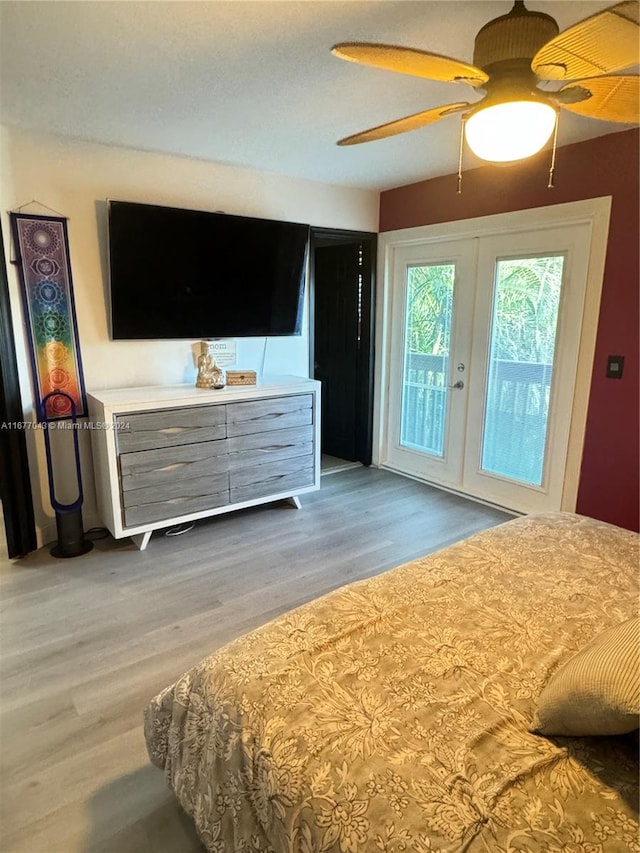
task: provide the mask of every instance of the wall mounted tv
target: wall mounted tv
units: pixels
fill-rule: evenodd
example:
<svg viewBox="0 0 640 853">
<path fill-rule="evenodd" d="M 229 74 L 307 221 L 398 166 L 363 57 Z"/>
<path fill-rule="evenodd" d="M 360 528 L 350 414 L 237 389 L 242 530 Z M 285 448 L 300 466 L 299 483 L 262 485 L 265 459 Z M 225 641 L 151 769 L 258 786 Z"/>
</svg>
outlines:
<svg viewBox="0 0 640 853">
<path fill-rule="evenodd" d="M 114 340 L 151 339 L 197 339 L 201 338 L 300 335 L 309 231 L 309 225 L 111 200 L 109 205 L 109 240 L 111 335 Z"/>
</svg>

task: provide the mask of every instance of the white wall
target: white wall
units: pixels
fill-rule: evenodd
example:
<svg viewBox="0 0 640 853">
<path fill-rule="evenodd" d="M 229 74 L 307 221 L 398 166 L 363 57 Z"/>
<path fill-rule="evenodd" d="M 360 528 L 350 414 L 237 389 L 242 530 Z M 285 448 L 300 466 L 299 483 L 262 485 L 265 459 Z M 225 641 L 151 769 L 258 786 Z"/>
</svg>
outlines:
<svg viewBox="0 0 640 853">
<path fill-rule="evenodd" d="M 113 342 L 108 337 L 106 294 L 107 199 L 143 202 L 308 223 L 318 226 L 369 231 L 378 231 L 378 192 L 335 186 L 192 159 L 100 145 L 2 127 L 0 133 L 0 202 L 25 421 L 33 420 L 34 402 L 17 273 L 10 263 L 11 244 L 8 211 L 35 199 L 68 217 L 69 243 L 80 344 L 87 390 L 106 388 L 191 382 L 195 377 L 192 342 Z M 49 503 L 42 435 L 36 430 L 27 435 L 37 525 L 41 541 L 55 539 L 54 515 Z M 308 376 L 308 330 L 306 315 L 302 337 L 269 339 L 264 374 L 289 373 Z M 88 433 L 80 435 L 85 498 L 84 515 L 85 527 L 97 524 Z M 243 369 L 259 368 L 264 340 L 238 339 L 236 364 Z M 24 212 L 41 213 L 47 211 L 34 205 Z"/>
</svg>

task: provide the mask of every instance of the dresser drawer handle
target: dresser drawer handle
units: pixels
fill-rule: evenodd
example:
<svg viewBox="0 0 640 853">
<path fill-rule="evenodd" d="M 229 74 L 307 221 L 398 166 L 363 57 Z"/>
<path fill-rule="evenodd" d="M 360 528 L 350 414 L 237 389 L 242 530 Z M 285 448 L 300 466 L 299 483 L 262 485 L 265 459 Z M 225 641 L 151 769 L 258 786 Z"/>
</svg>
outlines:
<svg viewBox="0 0 640 853">
<path fill-rule="evenodd" d="M 290 443 L 288 444 L 279 444 L 267 446 L 268 447 L 258 448 L 259 452 L 264 452 L 266 453 L 273 452 L 290 447 L 296 446 Z"/>
<path fill-rule="evenodd" d="M 283 416 L 286 413 L 280 412 L 273 412 L 265 415 L 259 415 L 251 419 L 253 421 L 260 421 L 278 418 Z"/>
<path fill-rule="evenodd" d="M 179 462 L 181 463 L 176 463 L 157 469 L 158 471 L 163 472 L 170 472 L 186 466 L 190 464 L 186 462 Z"/>
<path fill-rule="evenodd" d="M 179 433 L 185 430 L 181 427 L 173 427 L 171 428 L 166 428 L 159 430 L 160 433 L 165 434 L 172 434 Z"/>
</svg>

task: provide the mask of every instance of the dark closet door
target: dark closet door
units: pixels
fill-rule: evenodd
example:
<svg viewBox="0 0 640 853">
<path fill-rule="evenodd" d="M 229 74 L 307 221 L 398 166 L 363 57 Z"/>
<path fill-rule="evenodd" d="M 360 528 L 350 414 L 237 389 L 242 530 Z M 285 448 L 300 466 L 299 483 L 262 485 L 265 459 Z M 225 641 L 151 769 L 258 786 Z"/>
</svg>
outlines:
<svg viewBox="0 0 640 853">
<path fill-rule="evenodd" d="M 357 460 L 358 398 L 358 361 L 361 320 L 362 248 L 360 243 L 317 247 L 315 253 L 314 285 L 315 291 L 314 356 L 314 377 L 322 382 L 322 452 L 347 460 Z"/>
<path fill-rule="evenodd" d="M 21 422 L 23 418 L 10 307 L 6 266 L 1 226 L 0 227 L 0 494 L 4 516 L 8 552 L 10 557 L 21 556 L 37 548 L 25 435 L 23 430 L 11 428 L 12 423 Z"/>
</svg>

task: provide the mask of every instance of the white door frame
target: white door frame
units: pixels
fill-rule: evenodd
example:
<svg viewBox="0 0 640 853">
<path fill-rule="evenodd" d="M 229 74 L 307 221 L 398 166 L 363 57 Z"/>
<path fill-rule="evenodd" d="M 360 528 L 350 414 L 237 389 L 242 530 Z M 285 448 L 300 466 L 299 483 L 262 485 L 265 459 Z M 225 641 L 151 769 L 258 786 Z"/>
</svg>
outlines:
<svg viewBox="0 0 640 853">
<path fill-rule="evenodd" d="M 376 352 L 373 451 L 373 465 L 387 468 L 386 451 L 390 433 L 389 412 L 389 395 L 392 289 L 396 249 L 413 245 L 435 243 L 443 244 L 456 240 L 524 232 L 568 224 L 588 223 L 592 229 L 582 327 L 568 441 L 565 476 L 561 504 L 562 510 L 575 511 L 584 441 L 609 228 L 611 196 L 573 202 L 388 232 L 379 235 Z"/>
</svg>

